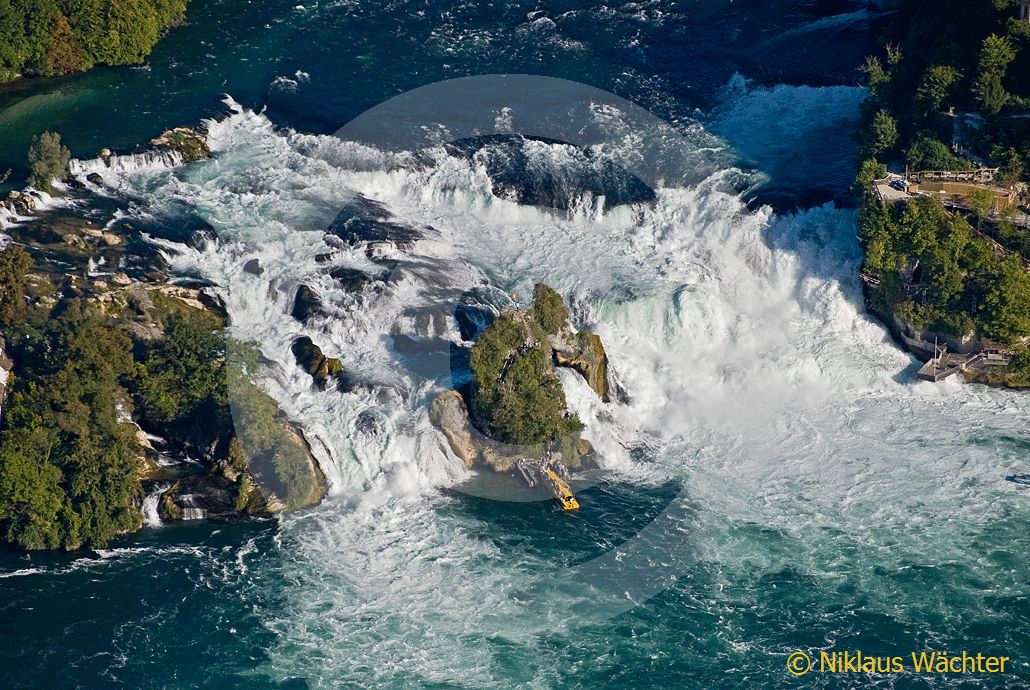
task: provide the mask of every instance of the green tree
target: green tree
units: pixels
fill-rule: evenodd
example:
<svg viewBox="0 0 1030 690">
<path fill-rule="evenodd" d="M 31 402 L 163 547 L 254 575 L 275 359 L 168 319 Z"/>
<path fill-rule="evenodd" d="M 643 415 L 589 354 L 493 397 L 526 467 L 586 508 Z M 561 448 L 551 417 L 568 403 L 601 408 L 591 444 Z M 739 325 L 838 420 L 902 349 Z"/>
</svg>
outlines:
<svg viewBox="0 0 1030 690">
<path fill-rule="evenodd" d="M 874 101 L 882 102 L 886 85 L 890 83 L 890 75 L 884 68 L 880 59 L 874 56 L 868 56 L 864 65 L 858 69 L 865 74 L 867 78 L 867 84 L 870 99 Z"/>
<path fill-rule="evenodd" d="M 911 145 L 905 153 L 906 161 L 912 170 L 967 170 L 973 167 L 969 161 L 952 153 L 944 143 L 927 134 L 923 134 Z"/>
<path fill-rule="evenodd" d="M 977 217 L 977 224 L 979 229 L 983 219 L 993 211 L 995 204 L 995 196 L 990 190 L 981 188 L 973 188 L 964 195 L 966 201 L 974 211 Z"/>
<path fill-rule="evenodd" d="M 567 325 L 569 320 L 569 312 L 561 295 L 556 291 L 545 284 L 539 283 L 534 286 L 534 298 L 533 315 L 535 320 L 548 335 L 554 334 Z"/>
<path fill-rule="evenodd" d="M 0 441 L 0 534 L 25 548 L 78 548 L 83 545 L 101 547 L 118 534 L 136 528 L 142 523 L 138 507 L 142 494 L 139 477 L 141 451 L 127 418 L 127 397 L 119 382 L 132 371 L 131 343 L 126 335 L 89 307 L 73 300 L 40 331 L 27 334 L 13 344 L 16 377 L 5 416 L 5 429 Z"/>
<path fill-rule="evenodd" d="M 24 60 L 23 71 L 34 74 L 49 75 L 47 52 L 50 45 L 55 18 L 58 13 L 58 8 L 56 0 L 13 0 L 12 4 L 20 13 L 23 19 L 26 50 Z"/>
<path fill-rule="evenodd" d="M 10 244 L 4 251 L 0 251 L 0 326 L 6 327 L 19 321 L 25 310 L 24 284 L 27 273 L 32 265 L 31 257 L 21 246 Z"/>
<path fill-rule="evenodd" d="M 1022 157 L 1015 148 L 1009 148 L 1005 153 L 1005 163 L 1000 173 L 1000 181 L 1006 185 L 1013 185 L 1020 181 L 1024 172 L 1024 166 Z"/>
<path fill-rule="evenodd" d="M 25 62 L 27 50 L 23 22 L 23 15 L 11 4 L 10 0 L 0 0 L 0 81 L 6 81 L 15 77 L 20 71 Z"/>
<path fill-rule="evenodd" d="M 63 176 L 68 166 L 71 156 L 70 151 L 62 145 L 59 133 L 45 132 L 33 138 L 28 154 L 28 159 L 30 168 L 29 183 L 38 189 L 45 191 L 52 191 L 52 180 Z"/>
<path fill-rule="evenodd" d="M 874 159 L 866 159 L 862 163 L 852 187 L 852 193 L 855 199 L 860 201 L 873 195 L 872 185 L 875 180 L 884 178 L 887 174 L 887 167 Z"/>
<path fill-rule="evenodd" d="M 65 492 L 61 487 L 62 473 L 49 459 L 54 444 L 44 429 L 38 426 L 7 430 L 0 448 L 0 534 L 6 541 L 31 550 L 58 548 L 62 543 L 62 531 L 59 517 L 64 507 Z"/>
<path fill-rule="evenodd" d="M 898 139 L 897 123 L 887 110 L 880 109 L 873 117 L 868 129 L 865 141 L 865 155 L 869 158 L 875 158 L 892 150 L 896 144 Z"/>
<path fill-rule="evenodd" d="M 153 6 L 140 0 L 110 0 L 110 8 L 108 12 L 105 33 L 100 43 L 101 49 L 101 56 L 98 61 L 110 64 L 138 64 L 143 62 L 158 40 L 162 27 L 158 25 L 157 14 Z"/>
<path fill-rule="evenodd" d="M 61 75 L 84 70 L 88 65 L 88 57 L 78 38 L 73 32 L 67 18 L 59 12 L 56 17 L 50 47 L 48 53 L 48 74 Z"/>
<path fill-rule="evenodd" d="M 1023 338 L 1030 336 L 1030 275 L 1024 269 L 1018 255 L 1012 253 L 1008 258 L 998 264 L 995 271 L 989 278 L 989 283 L 984 296 L 982 307 L 982 330 L 987 336 L 1009 344 L 1015 344 Z"/>
<path fill-rule="evenodd" d="M 961 75 L 957 69 L 948 65 L 939 65 L 930 68 L 924 75 L 915 95 L 915 99 L 923 116 L 929 116 L 941 110 L 945 101 L 951 94 Z"/>
<path fill-rule="evenodd" d="M 150 345 L 137 376 L 137 389 L 140 397 L 142 419 L 149 428 L 168 434 L 192 439 L 200 448 L 209 445 L 229 424 L 225 363 L 226 343 L 224 332 L 203 313 L 190 318 L 174 312 L 167 319 L 164 336 Z"/>
<path fill-rule="evenodd" d="M 1009 99 L 1009 95 L 1003 85 L 1003 79 L 1008 66 L 1017 55 L 1010 39 L 992 34 L 984 39 L 980 53 L 977 71 L 973 86 L 973 93 L 978 104 L 988 113 L 996 114 L 1005 106 Z"/>
<path fill-rule="evenodd" d="M 70 6 L 69 20 L 74 32 L 84 47 L 91 62 L 98 62 L 102 60 L 103 53 L 102 46 L 105 33 L 106 17 L 108 13 L 107 0 L 79 0 Z"/>
</svg>

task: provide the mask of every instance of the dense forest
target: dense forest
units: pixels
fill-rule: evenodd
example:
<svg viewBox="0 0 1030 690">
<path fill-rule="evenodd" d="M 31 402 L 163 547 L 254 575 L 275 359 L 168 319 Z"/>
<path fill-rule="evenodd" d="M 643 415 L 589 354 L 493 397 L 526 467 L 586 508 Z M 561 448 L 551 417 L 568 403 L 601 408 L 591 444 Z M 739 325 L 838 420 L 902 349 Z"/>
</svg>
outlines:
<svg viewBox="0 0 1030 690">
<path fill-rule="evenodd" d="M 971 168 L 979 160 L 999 165 L 1013 178 L 1020 178 L 1030 157 L 1030 81 L 1030 22 L 1020 18 L 1021 0 L 905 0 L 882 36 L 883 54 L 869 57 L 863 69 L 868 78 L 869 96 L 863 107 L 863 133 L 860 137 L 865 157 L 886 161 L 899 157 L 915 168 Z M 950 110 L 977 114 L 974 126 L 968 127 L 968 138 L 958 153 L 950 146 L 954 125 Z"/>
<path fill-rule="evenodd" d="M 141 64 L 158 40 L 162 31 L 182 21 L 187 0 L 0 0 L 0 82 L 10 80 L 19 75 L 53 76 L 84 70 L 98 64 Z"/>
<path fill-rule="evenodd" d="M 6 338 L 6 352 L 16 363 L 9 379 L 0 445 L 0 539 L 30 549 L 100 547 L 118 534 L 136 529 L 143 523 L 140 515 L 142 454 L 130 413 L 158 432 L 188 438 L 199 446 L 209 445 L 231 427 L 225 389 L 224 358 L 225 342 L 216 319 L 205 313 L 181 309 L 167 313 L 164 337 L 145 343 L 134 339 L 128 329 L 85 300 L 71 298 L 52 307 L 27 305 L 23 286 L 33 261 L 25 250 L 14 244 L 0 254 L 0 325 Z"/>
<path fill-rule="evenodd" d="M 1030 22 L 1020 16 L 1020 0 L 907 0 L 889 22 L 882 37 L 883 53 L 869 58 L 863 69 L 868 78 L 869 95 L 863 106 L 859 139 L 863 158 L 854 190 L 861 206 L 859 236 L 866 253 L 864 272 L 870 279 L 870 308 L 890 323 L 897 317 L 919 330 L 960 337 L 974 335 L 1013 348 L 1012 381 L 1030 382 L 1030 357 L 1024 347 L 1030 332 L 1030 274 L 1025 270 L 1030 253 L 1027 202 L 1026 172 L 1030 167 Z M 946 208 L 934 195 L 910 196 L 906 203 L 885 203 L 873 189 L 873 180 L 885 178 L 889 168 L 894 171 L 999 169 L 992 180 L 965 187 L 963 208 Z M 1003 211 L 993 207 L 998 191 L 1013 200 Z"/>
</svg>

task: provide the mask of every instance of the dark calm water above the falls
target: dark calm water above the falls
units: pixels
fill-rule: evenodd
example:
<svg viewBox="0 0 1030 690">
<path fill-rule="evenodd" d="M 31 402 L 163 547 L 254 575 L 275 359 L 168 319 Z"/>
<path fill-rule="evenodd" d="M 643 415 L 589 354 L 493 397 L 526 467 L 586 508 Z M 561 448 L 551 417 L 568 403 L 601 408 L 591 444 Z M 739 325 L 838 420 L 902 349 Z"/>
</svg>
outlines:
<svg viewBox="0 0 1030 690">
<path fill-rule="evenodd" d="M 1003 477 L 1028 468 L 1030 403 L 1018 394 L 950 382 L 939 387 L 911 381 L 913 359 L 900 352 L 862 307 L 853 211 L 838 205 L 854 172 L 852 129 L 863 94 L 856 69 L 872 47 L 880 14 L 858 2 L 420 2 L 191 0 L 188 23 L 159 44 L 148 65 L 0 86 L 0 167 L 20 174 L 31 135 L 57 129 L 78 158 L 93 158 L 102 146 L 128 151 L 171 127 L 219 117 L 211 136 L 215 158 L 183 170 L 129 170 L 104 176 L 117 203 L 166 227 L 203 221 L 215 228 L 224 253 L 182 247 L 171 269 L 221 285 L 237 336 L 260 342 L 266 359 L 290 370 L 288 343 L 302 331 L 271 286 L 318 280 L 314 248 L 294 222 L 310 199 L 341 184 L 377 200 L 406 223 L 437 230 L 390 295 L 322 322 L 313 335 L 323 348 L 384 386 L 370 395 L 312 392 L 287 375 L 270 392 L 330 450 L 337 493 L 318 508 L 264 523 L 160 525 L 119 540 L 100 552 L 31 555 L 0 550 L 0 688 L 341 688 L 350 687 L 1017 688 L 1030 686 L 1030 495 Z M 581 491 L 582 511 L 565 515 L 550 501 L 502 502 L 476 497 L 448 472 L 424 413 L 431 381 L 384 343 L 407 324 L 404 309 L 442 285 L 524 291 L 543 279 L 574 298 L 578 313 L 600 333 L 631 402 L 603 408 L 567 379 L 568 395 L 606 457 L 600 483 Z M 327 135 L 386 98 L 443 79 L 488 73 L 537 74 L 573 80 L 613 92 L 676 125 L 714 172 L 683 187 L 662 188 L 648 208 L 570 218 L 493 197 L 488 183 L 467 163 L 437 159 L 435 169 L 348 167 Z M 787 674 L 788 654 L 822 649 L 897 656 L 925 650 L 1006 655 L 1013 659 L 1005 676 Z M 383 420 L 378 434 L 364 435 L 354 420 L 371 409 Z M 237 266 L 259 255 L 265 277 L 241 276 Z M 547 144 L 540 159 L 558 165 L 567 153 Z M 326 282 L 327 302 L 347 304 Z M 226 94 L 243 108 L 230 114 Z"/>
</svg>

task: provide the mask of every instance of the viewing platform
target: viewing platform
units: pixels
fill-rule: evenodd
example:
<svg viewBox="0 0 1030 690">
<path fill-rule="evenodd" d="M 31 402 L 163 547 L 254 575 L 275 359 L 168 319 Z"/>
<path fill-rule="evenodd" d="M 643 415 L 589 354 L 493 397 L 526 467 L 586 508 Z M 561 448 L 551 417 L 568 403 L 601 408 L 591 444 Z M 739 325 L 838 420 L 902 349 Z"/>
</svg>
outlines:
<svg viewBox="0 0 1030 690">
<path fill-rule="evenodd" d="M 980 352 L 966 354 L 948 353 L 946 346 L 935 346 L 937 350 L 937 355 L 926 362 L 919 370 L 917 374 L 919 379 L 933 382 L 939 382 L 955 374 L 963 371 L 995 366 L 1006 366 L 1009 362 L 1008 356 L 998 350 L 984 350 Z"/>
</svg>

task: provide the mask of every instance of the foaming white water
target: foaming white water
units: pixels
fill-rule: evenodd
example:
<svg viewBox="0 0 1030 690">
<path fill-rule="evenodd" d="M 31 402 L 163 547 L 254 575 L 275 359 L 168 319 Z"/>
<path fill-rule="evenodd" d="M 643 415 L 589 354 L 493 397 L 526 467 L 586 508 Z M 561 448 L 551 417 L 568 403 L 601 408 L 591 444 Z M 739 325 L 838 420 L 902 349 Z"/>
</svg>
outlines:
<svg viewBox="0 0 1030 690">
<path fill-rule="evenodd" d="M 155 486 L 151 491 L 144 499 L 141 512 L 144 518 L 144 524 L 151 527 L 157 527 L 163 524 L 159 512 L 159 505 L 162 494 L 170 488 L 171 484 L 167 483 L 162 483 Z"/>
<path fill-rule="evenodd" d="M 732 578 L 740 563 L 771 572 L 790 566 L 818 576 L 846 571 L 872 590 L 859 561 L 896 565 L 942 553 L 970 562 L 968 534 L 1013 507 L 1002 478 L 1019 459 L 1019 449 L 1001 441 L 971 442 L 976 435 L 1023 437 L 1030 402 L 1012 393 L 951 382 L 936 386 L 911 379 L 912 358 L 898 350 L 862 307 L 853 212 L 827 205 L 784 216 L 745 207 L 716 174 L 687 189 L 661 189 L 653 206 L 559 214 L 495 198 L 487 172 L 474 161 L 440 155 L 428 166 L 331 138 L 275 132 L 263 116 L 240 112 L 211 127 L 215 160 L 180 170 L 142 170 L 119 177 L 116 188 L 140 200 L 140 212 L 171 216 L 186 204 L 213 226 L 217 240 L 195 247 L 163 241 L 173 269 L 213 280 L 227 305 L 235 338 L 257 342 L 270 364 L 261 382 L 291 418 L 303 424 L 340 497 L 305 515 L 284 518 L 288 560 L 281 575 L 294 583 L 284 615 L 266 620 L 280 640 L 267 665 L 273 678 L 304 676 L 321 688 L 353 681 L 503 684 L 491 670 L 491 624 L 516 643 L 578 622 L 564 620 L 571 593 L 545 594 L 535 586 L 563 577 L 565 566 L 483 538 L 475 519 L 447 514 L 453 504 L 434 491 L 467 476 L 426 418 L 426 404 L 436 389 L 449 383 L 449 364 L 422 357 L 413 364 L 393 343 L 396 332 L 452 343 L 460 339 L 450 316 L 441 323 L 418 316 L 446 309 L 461 292 L 485 286 L 528 300 L 534 281 L 548 281 L 571 299 L 576 323 L 598 331 L 631 402 L 602 405 L 573 373 L 562 375 L 570 403 L 588 424 L 586 435 L 602 453 L 602 465 L 634 481 L 667 476 L 681 480 L 700 511 L 697 531 L 675 535 Z M 328 243 L 322 230 L 354 193 L 383 203 L 399 222 L 425 232 L 411 251 L 376 250 L 396 264 L 376 263 L 363 250 Z M 305 334 L 366 384 L 351 392 L 317 391 L 293 362 L 289 343 Z M 350 293 L 328 275 L 329 268 L 346 266 L 389 275 L 387 282 Z M 325 312 L 303 325 L 288 314 L 296 288 L 303 282 L 321 295 Z M 739 536 L 754 524 L 776 531 L 783 548 Z M 521 656 L 539 685 L 555 682 L 555 669 Z M 839 535 L 850 535 L 863 557 L 840 562 Z M 263 270 L 260 276 L 242 271 L 245 261 L 257 258 Z M 877 596 L 869 606 L 888 612 L 890 599 Z"/>
<path fill-rule="evenodd" d="M 633 402 L 609 407 L 605 415 L 623 437 L 627 428 L 676 439 L 702 423 L 730 429 L 746 423 L 772 423 L 793 395 L 810 406 L 825 405 L 842 395 L 924 392 L 922 387 L 894 380 L 910 361 L 863 312 L 856 273 L 860 260 L 851 213 L 829 205 L 778 218 L 765 208 L 752 212 L 723 190 L 719 174 L 690 189 L 662 189 L 655 206 L 558 214 L 496 198 L 485 170 L 475 162 L 439 154 L 433 165 L 411 169 L 405 158 L 332 138 L 276 132 L 265 116 L 243 110 L 209 127 L 215 160 L 181 171 L 139 169 L 118 177 L 126 192 L 137 194 L 150 214 L 172 213 L 186 201 L 215 229 L 217 239 L 197 248 L 161 240 L 174 269 L 214 281 L 230 312 L 234 337 L 259 343 L 264 356 L 275 363 L 263 382 L 288 413 L 317 438 L 316 453 L 331 472 L 337 491 L 366 490 L 390 473 L 407 489 L 454 481 L 465 475 L 437 449 L 423 409 L 435 386 L 446 384 L 447 366 L 428 376 L 401 365 L 388 333 L 412 331 L 413 313 L 437 308 L 440 294 L 457 295 L 486 281 L 528 299 L 534 281 L 548 281 L 573 300 L 577 321 L 600 332 Z M 424 230 L 413 251 L 380 250 L 377 258 L 395 261 L 387 284 L 351 294 L 327 275 L 331 267 L 349 266 L 377 275 L 384 268 L 363 251 L 325 243 L 325 223 L 356 193 L 383 203 L 398 221 Z M 293 361 L 289 343 L 304 333 L 369 385 L 349 393 L 315 391 Z M 288 314 L 298 285 L 309 285 L 323 298 L 325 312 L 304 325 Z M 452 318 L 441 332 L 413 334 L 458 341 Z M 375 430 L 355 425 L 362 410 L 375 413 Z M 244 262 L 257 258 L 264 272 L 258 277 L 242 270 Z M 328 264 L 315 259 L 331 253 Z"/>
</svg>

